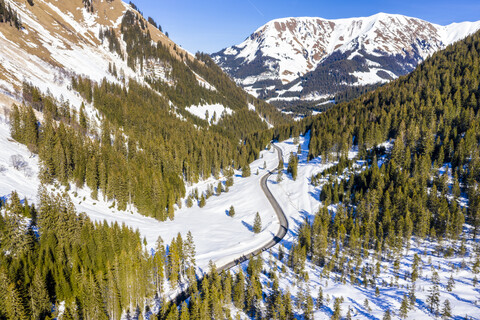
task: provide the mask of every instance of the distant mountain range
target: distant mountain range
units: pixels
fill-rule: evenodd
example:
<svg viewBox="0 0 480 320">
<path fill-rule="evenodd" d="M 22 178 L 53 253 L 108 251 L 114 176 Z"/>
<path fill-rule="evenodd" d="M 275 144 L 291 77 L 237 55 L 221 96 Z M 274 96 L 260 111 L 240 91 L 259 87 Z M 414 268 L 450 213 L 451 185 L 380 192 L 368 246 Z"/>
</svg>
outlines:
<svg viewBox="0 0 480 320">
<path fill-rule="evenodd" d="M 328 99 L 333 95 L 353 87 L 385 82 L 406 74 L 410 72 L 429 55 L 480 29 L 480 21 L 456 23 L 445 26 L 438 25 L 416 18 L 393 14 L 379 13 L 369 17 L 330 20 L 312 17 L 290 18 L 276 19 L 259 28 L 240 44 L 222 50 L 211 55 L 215 62 L 249 92 L 270 102 L 307 101 L 320 101 Z"/>
</svg>

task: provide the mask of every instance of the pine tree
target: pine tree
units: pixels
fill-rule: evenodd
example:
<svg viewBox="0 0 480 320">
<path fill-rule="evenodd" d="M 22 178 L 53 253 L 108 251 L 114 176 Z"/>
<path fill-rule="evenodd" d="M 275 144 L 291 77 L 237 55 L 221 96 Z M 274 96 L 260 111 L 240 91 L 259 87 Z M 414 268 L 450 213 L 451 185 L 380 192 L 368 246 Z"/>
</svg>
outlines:
<svg viewBox="0 0 480 320">
<path fill-rule="evenodd" d="M 296 155 L 292 152 L 290 154 L 288 165 L 287 172 L 291 174 L 293 180 L 296 180 L 298 169 L 298 159 Z"/>
<path fill-rule="evenodd" d="M 441 312 L 442 314 L 442 319 L 450 319 L 452 316 L 452 309 L 450 303 L 448 299 L 447 298 L 444 302 L 443 307 Z"/>
<path fill-rule="evenodd" d="M 153 265 L 154 273 L 153 271 L 155 285 L 156 289 L 156 292 L 161 293 L 163 290 L 163 284 L 165 273 L 165 256 L 166 254 L 163 239 L 159 236 L 156 242 L 155 250 L 155 254 L 153 258 Z"/>
<path fill-rule="evenodd" d="M 0 311 L 0 316 L 2 313 L 6 315 L 6 319 L 17 319 L 24 320 L 28 319 L 25 308 L 22 303 L 21 296 L 14 284 L 10 282 L 5 271 L 2 266 L 0 269 L 0 285 L 2 289 L 0 292 L 0 306 L 2 307 L 2 311 Z"/>
<path fill-rule="evenodd" d="M 366 298 L 364 301 L 364 305 L 365 309 L 369 312 L 371 312 L 371 309 L 369 304 L 369 300 Z"/>
<path fill-rule="evenodd" d="M 455 286 L 455 282 L 453 278 L 453 275 L 451 275 L 447 283 L 446 290 L 447 288 L 447 291 L 451 292 Z"/>
<path fill-rule="evenodd" d="M 348 320 L 352 320 L 352 317 L 350 305 L 346 316 L 346 319 Z"/>
<path fill-rule="evenodd" d="M 384 314 L 383 318 L 381 319 L 384 320 L 392 320 L 391 314 L 389 308 Z"/>
<path fill-rule="evenodd" d="M 317 307 L 319 310 L 322 306 L 323 308 L 324 303 L 323 290 L 321 286 L 319 286 L 319 289 L 317 297 Z"/>
<path fill-rule="evenodd" d="M 234 180 L 233 181 L 234 172 L 233 168 L 230 166 L 226 166 L 228 167 L 224 170 L 224 174 L 227 179 L 226 180 L 226 188 L 233 186 Z"/>
<path fill-rule="evenodd" d="M 261 232 L 262 228 L 262 225 L 261 218 L 258 212 L 257 212 L 255 216 L 254 222 L 253 225 L 253 232 L 257 234 Z"/>
<path fill-rule="evenodd" d="M 439 283 L 439 277 L 437 272 L 432 267 L 432 277 L 431 279 L 432 285 L 429 289 L 429 294 L 427 298 L 427 303 L 429 307 L 431 312 L 436 315 L 438 313 L 439 309 L 440 300 Z"/>
<path fill-rule="evenodd" d="M 15 104 L 12 105 L 12 110 L 10 114 L 10 133 L 13 139 L 20 141 L 21 139 L 22 132 L 20 113 L 18 106 Z"/>
<path fill-rule="evenodd" d="M 409 292 L 408 295 L 410 307 L 413 309 L 414 305 L 415 307 L 416 299 L 415 288 L 416 288 L 415 284 L 412 284 Z"/>
<path fill-rule="evenodd" d="M 250 166 L 251 165 L 247 164 L 246 165 L 242 167 L 242 177 L 249 177 L 251 174 Z"/>
<path fill-rule="evenodd" d="M 30 307 L 32 311 L 32 315 L 34 319 L 42 319 L 50 313 L 51 309 L 51 305 L 44 279 L 43 278 L 39 269 L 36 269 L 32 284 L 30 287 Z"/>
<path fill-rule="evenodd" d="M 407 297 L 407 295 L 404 295 L 402 300 L 399 312 L 400 318 L 404 319 L 407 318 L 408 313 L 409 309 L 409 301 Z"/>
<path fill-rule="evenodd" d="M 245 278 L 243 273 L 241 269 L 240 269 L 237 275 L 235 284 L 233 288 L 233 301 L 236 307 L 243 310 L 245 298 Z"/>
<path fill-rule="evenodd" d="M 229 208 L 228 213 L 228 214 L 230 217 L 234 217 L 235 213 L 235 210 L 233 205 Z"/>
<path fill-rule="evenodd" d="M 206 205 L 206 200 L 204 194 L 202 193 L 199 203 L 199 207 L 202 208 Z"/>
<path fill-rule="evenodd" d="M 195 257 L 196 253 L 195 249 L 195 245 L 191 231 L 188 231 L 187 236 L 184 247 L 184 252 L 187 262 L 188 267 L 195 267 Z"/>
<path fill-rule="evenodd" d="M 87 117 L 85 113 L 85 106 L 83 102 L 80 108 L 79 115 L 79 123 L 80 127 L 85 131 L 83 132 L 87 132 L 88 128 L 88 122 Z"/>
<path fill-rule="evenodd" d="M 283 181 L 283 171 L 281 170 L 280 169 L 277 173 L 276 182 L 279 183 Z"/>
<path fill-rule="evenodd" d="M 314 307 L 313 300 L 309 292 L 307 292 L 306 298 L 306 302 L 304 305 L 303 311 L 304 313 L 304 319 L 313 319 L 313 309 Z"/>
<path fill-rule="evenodd" d="M 190 318 L 189 310 L 187 305 L 186 302 L 183 302 L 181 307 L 181 311 L 180 320 L 189 320 Z"/>
<path fill-rule="evenodd" d="M 333 320 L 340 320 L 341 318 L 341 299 L 339 298 L 335 298 L 333 309 L 333 311 L 332 315 L 330 319 Z"/>
</svg>

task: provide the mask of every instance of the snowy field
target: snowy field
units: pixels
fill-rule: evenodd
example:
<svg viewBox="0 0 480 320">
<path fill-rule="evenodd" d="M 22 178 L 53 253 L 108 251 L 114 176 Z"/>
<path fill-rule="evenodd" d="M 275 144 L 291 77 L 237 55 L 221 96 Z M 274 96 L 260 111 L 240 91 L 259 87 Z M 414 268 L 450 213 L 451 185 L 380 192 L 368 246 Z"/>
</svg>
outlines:
<svg viewBox="0 0 480 320">
<path fill-rule="evenodd" d="M 36 196 L 39 185 L 38 174 L 39 170 L 38 163 L 38 156 L 31 153 L 27 147 L 12 140 L 10 134 L 10 126 L 6 123 L 4 115 L 0 115 L 0 197 L 8 197 L 12 191 L 17 191 L 21 199 L 26 198 L 29 203 L 37 202 Z"/>
</svg>

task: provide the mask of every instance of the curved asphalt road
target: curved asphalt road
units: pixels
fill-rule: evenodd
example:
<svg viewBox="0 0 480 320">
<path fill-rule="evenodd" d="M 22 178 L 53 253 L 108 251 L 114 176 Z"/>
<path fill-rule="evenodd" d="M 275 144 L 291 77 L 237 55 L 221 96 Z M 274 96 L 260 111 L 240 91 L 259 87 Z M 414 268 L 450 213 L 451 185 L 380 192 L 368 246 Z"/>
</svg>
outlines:
<svg viewBox="0 0 480 320">
<path fill-rule="evenodd" d="M 217 268 L 218 273 L 225 271 L 257 255 L 266 250 L 271 248 L 281 241 L 285 236 L 288 230 L 288 221 L 284 212 L 269 189 L 267 183 L 268 179 L 276 170 L 270 171 L 261 178 L 260 182 L 262 190 L 269 201 L 277 216 L 280 223 L 280 227 L 273 239 L 263 245 L 262 247 L 244 255 L 243 256 Z M 189 297 L 188 288 L 177 295 L 173 300 L 179 305 Z M 282 158 L 282 150 L 273 144 L 271 145 L 276 149 L 279 160 Z M 202 279 L 201 277 L 198 281 L 199 283 Z"/>
</svg>

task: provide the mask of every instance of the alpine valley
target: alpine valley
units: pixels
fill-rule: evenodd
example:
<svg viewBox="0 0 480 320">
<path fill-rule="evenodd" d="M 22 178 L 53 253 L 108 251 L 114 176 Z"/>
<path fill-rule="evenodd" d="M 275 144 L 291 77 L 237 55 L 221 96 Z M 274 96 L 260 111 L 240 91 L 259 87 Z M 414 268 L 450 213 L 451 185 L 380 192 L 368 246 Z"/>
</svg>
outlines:
<svg viewBox="0 0 480 320">
<path fill-rule="evenodd" d="M 211 56 L 200 52 L 192 54 L 170 39 L 161 21 L 156 21 L 133 4 L 115 0 L 0 0 L 0 320 L 69 320 L 348 319 L 480 319 L 480 38 L 479 23 L 460 23 L 443 27 L 403 16 L 378 14 L 371 17 L 328 21 L 317 18 L 291 18 L 275 20 L 260 29 L 240 45 Z M 305 110 L 300 118 L 275 107 L 274 102 L 289 110 Z M 336 103 L 317 105 L 333 97 Z M 311 116 L 309 111 L 321 108 L 321 113 Z"/>
</svg>

